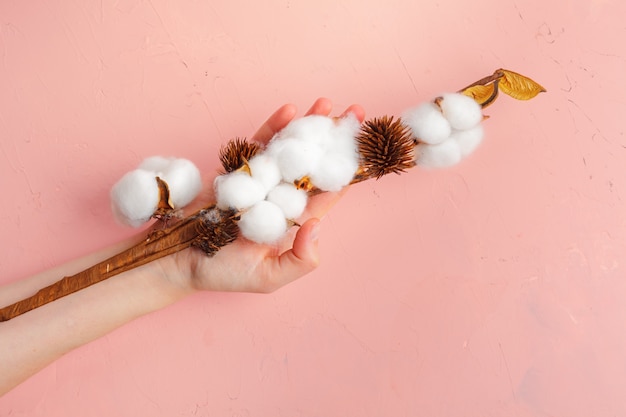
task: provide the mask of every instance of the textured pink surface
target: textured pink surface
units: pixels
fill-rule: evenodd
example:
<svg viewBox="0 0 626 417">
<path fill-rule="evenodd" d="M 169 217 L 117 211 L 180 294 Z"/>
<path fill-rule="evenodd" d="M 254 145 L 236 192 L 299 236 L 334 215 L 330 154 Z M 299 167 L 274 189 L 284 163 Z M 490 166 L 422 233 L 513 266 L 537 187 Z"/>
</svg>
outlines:
<svg viewBox="0 0 626 417">
<path fill-rule="evenodd" d="M 120 240 L 134 233 L 115 224 L 109 212 L 109 186 L 146 156 L 160 154 L 189 157 L 205 172 L 217 169 L 217 149 L 231 137 L 250 134 L 277 105 L 292 101 L 304 109 L 319 95 L 331 97 L 340 109 L 355 101 L 364 105 L 369 115 L 395 114 L 442 91 L 457 89 L 503 66 L 526 74 L 543 84 L 550 92 L 526 104 L 503 96 L 488 112 L 486 141 L 473 157 L 451 170 L 408 173 L 356 186 L 323 222 L 323 265 L 308 277 L 272 295 L 202 294 L 130 324 L 68 355 L 0 399 L 1 416 L 405 416 L 613 416 L 626 414 L 626 269 L 623 262 L 626 250 L 626 141 L 623 128 L 626 107 L 624 2 L 607 0 L 559 2 L 542 1 L 332 2 L 103 1 L 97 2 L 0 2 L 0 182 L 3 196 L 0 282 L 10 282 Z"/>
</svg>

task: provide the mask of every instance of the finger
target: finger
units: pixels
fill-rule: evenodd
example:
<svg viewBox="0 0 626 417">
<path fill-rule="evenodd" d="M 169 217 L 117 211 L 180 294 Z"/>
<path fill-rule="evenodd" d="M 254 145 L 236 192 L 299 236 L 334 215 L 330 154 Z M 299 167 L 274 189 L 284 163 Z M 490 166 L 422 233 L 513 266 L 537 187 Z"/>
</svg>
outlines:
<svg viewBox="0 0 626 417">
<path fill-rule="evenodd" d="M 332 110 L 332 104 L 331 100 L 322 97 L 317 99 L 305 114 L 306 116 L 311 115 L 319 115 L 328 116 Z"/>
<path fill-rule="evenodd" d="M 356 104 L 352 104 L 354 105 L 349 106 L 341 115 L 340 117 L 344 117 L 351 113 L 352 114 L 354 114 L 357 119 L 362 123 L 365 117 L 365 111 L 362 106 Z"/>
<path fill-rule="evenodd" d="M 252 137 L 253 140 L 263 143 L 267 143 L 275 134 L 283 128 L 295 117 L 297 110 L 296 106 L 292 104 L 287 104 L 282 106 L 271 115 Z"/>
<path fill-rule="evenodd" d="M 296 106 L 290 104 L 286 104 L 281 107 L 271 115 L 252 137 L 252 139 L 262 143 L 267 143 L 272 137 L 289 123 L 295 117 L 297 110 Z M 305 115 L 323 115 L 328 116 L 332 110 L 332 103 L 329 99 L 321 97 L 317 99 L 309 109 Z M 364 119 L 365 113 L 363 108 L 358 105 L 352 105 L 343 112 L 341 116 L 344 116 L 350 113 L 354 114 L 361 123 Z"/>
<path fill-rule="evenodd" d="M 266 261 L 272 263 L 271 267 L 267 269 L 268 274 L 261 290 L 265 292 L 271 292 L 293 281 L 314 270 L 319 264 L 319 257 L 318 244 L 320 220 L 315 217 L 306 221 L 300 228 L 296 234 L 292 248 L 283 253 L 278 257 L 270 258 Z"/>
<path fill-rule="evenodd" d="M 320 227 L 320 220 L 316 218 L 311 218 L 304 223 L 297 232 L 293 243 L 293 247 L 290 254 L 287 252 L 288 256 L 284 254 L 280 257 L 286 258 L 281 260 L 282 266 L 287 259 L 286 256 L 291 257 L 299 263 L 303 263 L 309 265 L 313 269 L 319 265 L 319 259 L 318 246 Z"/>
</svg>

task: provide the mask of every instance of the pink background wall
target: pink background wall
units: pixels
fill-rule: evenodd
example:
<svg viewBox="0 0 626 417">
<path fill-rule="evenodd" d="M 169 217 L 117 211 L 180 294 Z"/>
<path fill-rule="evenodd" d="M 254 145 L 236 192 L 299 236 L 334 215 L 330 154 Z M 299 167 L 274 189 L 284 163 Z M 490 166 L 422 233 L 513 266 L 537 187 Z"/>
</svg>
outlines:
<svg viewBox="0 0 626 417">
<path fill-rule="evenodd" d="M 146 156 L 161 154 L 192 158 L 205 173 L 217 169 L 217 149 L 233 136 L 249 135 L 278 105 L 292 101 L 304 109 L 318 96 L 330 96 L 341 109 L 354 101 L 363 104 L 370 116 L 396 114 L 443 91 L 458 89 L 502 66 L 523 73 L 542 83 L 550 92 L 526 103 L 502 97 L 487 112 L 487 140 L 474 156 L 451 170 L 413 172 L 355 186 L 323 222 L 323 265 L 308 277 L 270 296 L 204 293 L 130 324 L 68 355 L 0 399 L 0 416 L 53 416 L 605 416 L 626 415 L 626 178 L 625 3 L 617 0 L 560 1 L 530 0 L 422 1 L 272 1 L 258 2 L 134 0 L 0 2 L 0 181 L 2 193 L 0 282 L 8 283 L 118 241 L 136 232 L 114 224 L 109 208 L 109 186 Z"/>
</svg>

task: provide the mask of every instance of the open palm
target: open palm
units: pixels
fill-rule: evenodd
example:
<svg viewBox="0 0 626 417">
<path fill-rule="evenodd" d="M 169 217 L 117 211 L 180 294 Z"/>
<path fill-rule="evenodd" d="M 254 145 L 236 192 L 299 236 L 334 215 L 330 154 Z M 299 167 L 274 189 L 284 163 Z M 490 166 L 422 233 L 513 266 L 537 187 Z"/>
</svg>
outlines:
<svg viewBox="0 0 626 417">
<path fill-rule="evenodd" d="M 180 285 L 190 289 L 220 291 L 271 292 L 312 271 L 319 263 L 317 243 L 317 236 L 320 219 L 339 199 L 344 192 L 324 193 L 311 198 L 305 211 L 300 220 L 304 222 L 301 227 L 291 229 L 283 239 L 274 245 L 257 244 L 241 238 L 223 248 L 214 257 L 208 257 L 201 251 L 191 248 L 159 260 L 159 266 L 168 279 L 174 280 Z M 281 107 L 268 118 L 251 139 L 265 144 L 297 115 L 295 106 L 289 104 Z M 330 115 L 333 105 L 328 99 L 320 98 L 311 107 L 305 115 Z M 351 105 L 342 114 L 352 113 L 362 122 L 364 117 L 364 111 L 360 105 Z M 212 190 L 208 189 L 196 202 L 198 207 L 209 204 L 213 201 Z M 213 178 L 209 178 L 206 184 L 212 184 Z"/>
</svg>

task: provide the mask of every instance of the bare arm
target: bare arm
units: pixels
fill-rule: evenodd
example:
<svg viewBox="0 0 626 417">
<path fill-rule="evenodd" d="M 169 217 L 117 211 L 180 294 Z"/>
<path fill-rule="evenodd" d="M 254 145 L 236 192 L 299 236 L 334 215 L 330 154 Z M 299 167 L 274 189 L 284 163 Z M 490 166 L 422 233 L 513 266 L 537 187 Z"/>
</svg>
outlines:
<svg viewBox="0 0 626 417">
<path fill-rule="evenodd" d="M 226 291 L 271 292 L 313 270 L 318 265 L 317 231 L 320 217 L 338 200 L 341 194 L 330 193 L 313 198 L 305 215 L 309 218 L 297 231 L 292 231 L 279 245 L 273 246 L 253 244 L 241 239 L 221 250 L 210 259 L 198 250 L 189 249 L 121 274 L 0 324 L 0 395 L 5 393 L 64 354 L 101 336 L 143 315 L 165 307 L 198 290 Z M 6 305 L 25 297 L 67 275 L 71 275 L 130 246 L 142 237 L 137 238 L 84 257 L 64 266 L 55 268 L 23 281 L 7 286 L 0 291 L 0 305 Z M 296 113 L 294 106 L 286 105 L 277 110 L 263 125 L 253 138 L 265 142 L 292 119 Z M 318 99 L 307 114 L 329 114 L 332 106 L 328 100 Z M 358 106 L 353 106 L 346 110 L 354 113 L 362 120 L 364 111 Z M 210 192 L 203 199 L 210 199 Z"/>
</svg>

